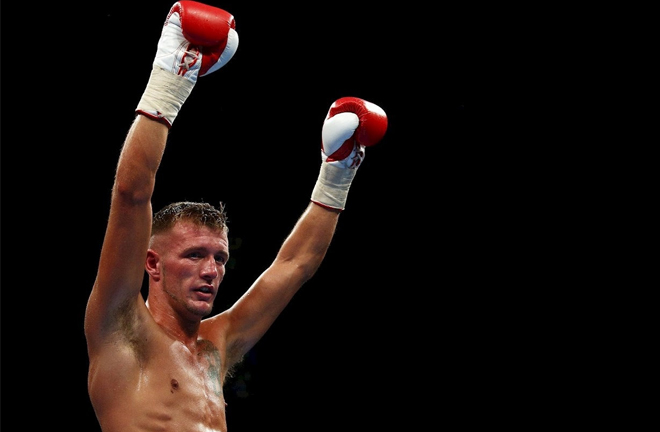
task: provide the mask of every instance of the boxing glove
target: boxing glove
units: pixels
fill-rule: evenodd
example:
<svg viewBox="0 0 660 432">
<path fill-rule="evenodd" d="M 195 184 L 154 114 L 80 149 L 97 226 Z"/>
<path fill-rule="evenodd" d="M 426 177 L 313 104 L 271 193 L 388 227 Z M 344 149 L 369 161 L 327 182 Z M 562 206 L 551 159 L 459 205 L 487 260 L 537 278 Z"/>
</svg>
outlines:
<svg viewBox="0 0 660 432">
<path fill-rule="evenodd" d="M 238 48 L 238 34 L 235 29 L 236 25 L 233 15 L 219 8 L 188 0 L 181 0 L 172 6 L 164 24 L 159 42 L 154 65 L 174 74 L 182 76 L 195 83 L 198 77 L 207 75 L 221 68 L 232 58 Z"/>
<path fill-rule="evenodd" d="M 381 141 L 385 134 L 388 124 L 387 117 L 383 109 L 372 103 L 356 97 L 344 97 L 335 101 L 331 106 L 323 123 L 321 145 L 321 156 L 322 160 L 320 172 L 311 197 L 312 202 L 325 207 L 344 211 L 349 189 L 358 168 L 364 159 L 366 148 L 374 145 Z"/>
<path fill-rule="evenodd" d="M 160 36 L 149 82 L 136 111 L 141 114 L 171 126 L 181 107 L 191 92 L 199 77 L 207 75 L 223 67 L 234 55 L 237 49 L 239 40 L 233 15 L 222 9 L 190 0 L 180 0 L 172 6 L 167 16 Z"/>
</svg>

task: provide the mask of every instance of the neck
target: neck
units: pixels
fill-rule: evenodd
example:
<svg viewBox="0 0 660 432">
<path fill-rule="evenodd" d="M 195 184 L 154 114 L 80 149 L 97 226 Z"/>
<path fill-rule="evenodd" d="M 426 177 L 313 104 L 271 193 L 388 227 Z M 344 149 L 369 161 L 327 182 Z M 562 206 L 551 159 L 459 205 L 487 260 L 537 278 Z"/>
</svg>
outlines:
<svg viewBox="0 0 660 432">
<path fill-rule="evenodd" d="M 190 314 L 187 314 L 191 316 L 183 316 L 167 306 L 163 306 L 158 302 L 150 302 L 148 298 L 146 305 L 156 323 L 172 338 L 179 341 L 188 346 L 195 344 L 198 337 L 201 321 L 201 317 Z"/>
</svg>

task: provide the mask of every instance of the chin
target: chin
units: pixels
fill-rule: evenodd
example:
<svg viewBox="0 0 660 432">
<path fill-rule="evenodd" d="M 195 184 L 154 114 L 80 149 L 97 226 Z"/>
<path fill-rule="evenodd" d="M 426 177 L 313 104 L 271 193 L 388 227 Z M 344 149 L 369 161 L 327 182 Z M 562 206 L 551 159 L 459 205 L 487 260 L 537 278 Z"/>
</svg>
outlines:
<svg viewBox="0 0 660 432">
<path fill-rule="evenodd" d="M 206 304 L 202 306 L 196 305 L 189 305 L 188 310 L 189 312 L 193 313 L 201 318 L 207 317 L 208 316 L 212 313 L 213 309 L 213 305 L 211 304 Z"/>
</svg>

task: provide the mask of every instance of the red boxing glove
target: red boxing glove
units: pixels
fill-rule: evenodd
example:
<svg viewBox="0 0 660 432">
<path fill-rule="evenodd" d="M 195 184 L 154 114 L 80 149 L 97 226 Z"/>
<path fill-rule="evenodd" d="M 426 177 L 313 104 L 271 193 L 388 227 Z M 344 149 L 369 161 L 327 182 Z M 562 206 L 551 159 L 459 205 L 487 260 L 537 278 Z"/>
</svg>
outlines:
<svg viewBox="0 0 660 432">
<path fill-rule="evenodd" d="M 368 101 L 354 97 L 344 97 L 335 101 L 329 109 L 322 131 L 322 146 L 324 161 L 331 162 L 344 160 L 355 150 L 362 150 L 361 146 L 367 147 L 372 146 L 381 141 L 385 134 L 388 124 L 387 116 L 382 108 Z"/>
<path fill-rule="evenodd" d="M 239 42 L 234 16 L 222 9 L 194 1 L 188 0 L 182 0 L 175 3 L 171 8 L 164 24 L 154 64 L 165 70 L 187 78 L 194 83 L 198 76 L 203 76 L 218 70 L 228 62 L 236 52 Z"/>
<path fill-rule="evenodd" d="M 365 148 L 376 144 L 381 141 L 387 129 L 387 117 L 384 111 L 377 105 L 355 97 L 345 97 L 339 99 L 332 104 L 324 122 L 322 132 L 322 162 L 319 176 L 312 192 L 311 201 L 321 206 L 342 211 L 345 207 L 350 186 L 358 168 L 365 156 Z"/>
<path fill-rule="evenodd" d="M 184 37 L 190 44 L 192 49 L 198 49 L 201 54 L 201 66 L 199 70 L 199 76 L 203 76 L 213 72 L 226 64 L 233 56 L 238 46 L 238 36 L 235 30 L 236 24 L 233 15 L 219 8 L 189 0 L 181 0 L 173 5 L 166 20 L 165 25 L 169 22 L 170 17 L 175 13 L 179 13 L 181 30 Z"/>
<path fill-rule="evenodd" d="M 136 112 L 171 127 L 183 104 L 190 94 L 199 77 L 207 75 L 223 67 L 233 56 L 237 49 L 239 40 L 233 15 L 220 8 L 189 0 L 180 0 L 171 7 L 162 29 L 149 81 L 137 108 Z"/>
</svg>

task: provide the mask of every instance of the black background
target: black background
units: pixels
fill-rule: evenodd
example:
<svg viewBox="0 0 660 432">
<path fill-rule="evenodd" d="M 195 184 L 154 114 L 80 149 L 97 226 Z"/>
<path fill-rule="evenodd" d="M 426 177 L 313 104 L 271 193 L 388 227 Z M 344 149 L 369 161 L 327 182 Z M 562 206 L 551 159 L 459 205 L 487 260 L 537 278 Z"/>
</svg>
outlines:
<svg viewBox="0 0 660 432">
<path fill-rule="evenodd" d="M 524 236 L 510 232 L 510 225 L 523 215 L 505 210 L 510 199 L 508 172 L 493 167 L 506 151 L 483 138 L 490 132 L 474 122 L 471 101 L 475 95 L 479 44 L 471 12 L 456 5 L 411 3 L 394 6 L 364 1 L 307 4 L 208 2 L 235 15 L 240 42 L 236 55 L 223 69 L 200 79 L 175 122 L 157 180 L 154 207 L 182 199 L 227 203 L 233 257 L 216 305 L 219 311 L 235 301 L 270 262 L 307 203 L 320 166 L 320 137 L 323 120 L 333 100 L 351 95 L 375 102 L 387 112 L 389 124 L 384 140 L 368 150 L 355 180 L 326 261 L 252 351 L 225 389 L 230 432 L 267 430 L 418 430 L 430 421 L 442 424 L 488 422 L 507 416 L 525 401 L 529 386 L 538 378 L 519 375 L 536 353 L 521 354 L 516 347 L 530 342 L 527 331 L 514 324 L 509 300 L 520 293 L 513 289 L 526 274 L 511 272 L 526 249 Z M 87 357 L 83 329 L 84 309 L 94 276 L 107 216 L 115 163 L 149 74 L 163 22 L 172 1 L 97 2 L 20 7 L 2 4 L 2 199 L 3 203 L 2 378 L 3 423 L 28 421 L 27 431 L 60 426 L 89 431 L 99 431 L 86 391 Z M 507 404 L 501 401 L 501 393 L 514 394 Z M 19 24 L 16 31 L 6 32 L 11 23 Z M 533 314 L 533 307 L 514 316 Z"/>
</svg>

